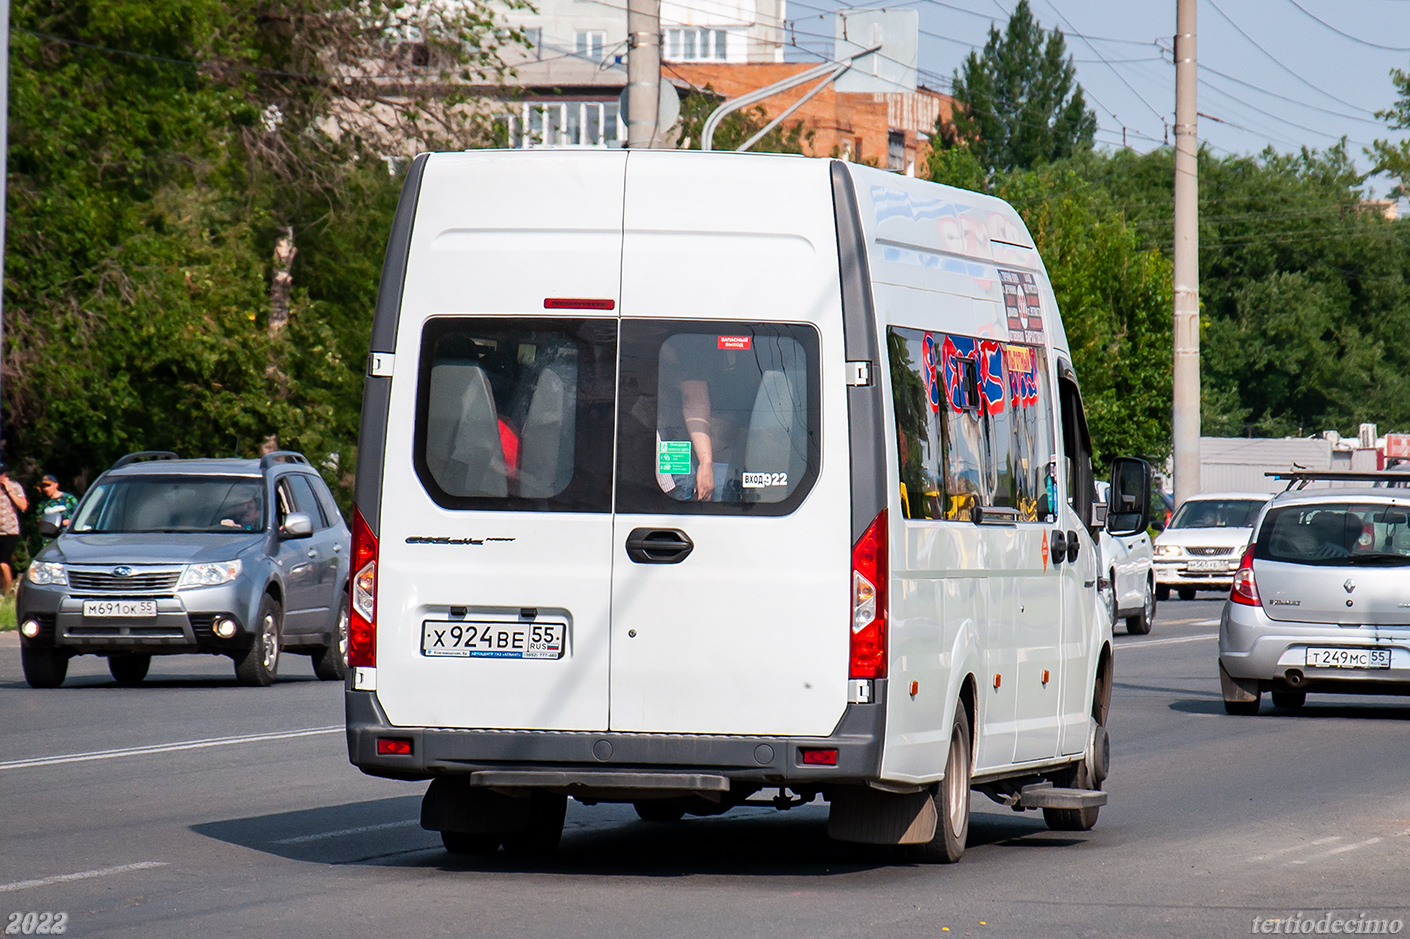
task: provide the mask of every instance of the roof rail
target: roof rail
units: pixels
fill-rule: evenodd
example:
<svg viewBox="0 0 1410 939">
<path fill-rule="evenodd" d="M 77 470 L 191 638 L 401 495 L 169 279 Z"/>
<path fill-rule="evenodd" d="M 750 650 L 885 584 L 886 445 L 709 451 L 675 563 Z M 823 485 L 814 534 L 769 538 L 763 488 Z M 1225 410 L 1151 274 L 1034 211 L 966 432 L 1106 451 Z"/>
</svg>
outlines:
<svg viewBox="0 0 1410 939">
<path fill-rule="evenodd" d="M 294 463 L 309 464 L 308 459 L 298 452 L 285 450 L 272 452 L 263 456 L 260 461 L 260 469 L 265 470 L 276 463 Z"/>
<path fill-rule="evenodd" d="M 138 461 L 151 460 L 171 460 L 180 459 L 179 455 L 171 451 L 145 450 L 127 454 L 116 461 L 109 469 L 117 469 Z"/>
<path fill-rule="evenodd" d="M 1397 483 L 1403 486 L 1410 483 L 1410 467 L 1371 471 L 1344 471 L 1296 470 L 1264 473 L 1267 478 L 1289 481 L 1284 491 L 1289 491 L 1296 485 L 1299 490 L 1306 488 L 1308 483 L 1314 481 L 1335 481 L 1373 483 Z"/>
</svg>

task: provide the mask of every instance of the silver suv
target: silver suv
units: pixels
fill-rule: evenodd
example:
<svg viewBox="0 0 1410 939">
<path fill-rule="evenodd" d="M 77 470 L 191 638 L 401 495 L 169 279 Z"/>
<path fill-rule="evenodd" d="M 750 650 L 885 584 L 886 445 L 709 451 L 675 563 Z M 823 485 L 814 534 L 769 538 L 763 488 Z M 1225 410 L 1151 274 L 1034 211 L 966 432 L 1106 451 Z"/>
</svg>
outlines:
<svg viewBox="0 0 1410 939">
<path fill-rule="evenodd" d="M 1410 489 L 1403 488 L 1410 480 L 1403 472 L 1350 473 L 1297 472 L 1282 476 L 1298 486 L 1271 499 L 1255 525 L 1255 537 L 1242 557 L 1220 625 L 1219 666 L 1225 710 L 1232 715 L 1257 713 L 1263 691 L 1270 691 L 1274 707 L 1302 707 L 1308 692 L 1379 694 L 1410 694 Z M 1314 481 L 1341 483 L 1338 488 L 1305 488 Z"/>
<path fill-rule="evenodd" d="M 70 525 L 36 556 L 20 585 L 17 600 L 23 671 L 31 687 L 50 688 L 62 685 L 72 655 L 105 655 L 113 678 L 130 685 L 145 678 L 153 654 L 204 653 L 230 656 L 241 684 L 266 686 L 274 680 L 282 649 L 310 655 L 318 678 L 340 681 L 346 669 L 349 530 L 323 480 L 302 455 L 284 450 L 255 459 L 181 460 L 174 453 L 146 451 L 125 456 L 95 481 L 75 511 Z"/>
</svg>

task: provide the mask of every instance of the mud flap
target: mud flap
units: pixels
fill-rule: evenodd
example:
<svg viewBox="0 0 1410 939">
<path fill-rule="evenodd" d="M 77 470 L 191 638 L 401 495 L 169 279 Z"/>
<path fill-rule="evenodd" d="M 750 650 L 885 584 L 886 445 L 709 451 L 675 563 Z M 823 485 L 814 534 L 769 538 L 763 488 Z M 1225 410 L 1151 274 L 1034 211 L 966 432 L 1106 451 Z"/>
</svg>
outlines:
<svg viewBox="0 0 1410 939">
<path fill-rule="evenodd" d="M 860 786 L 836 788 L 831 795 L 828 834 L 835 840 L 872 844 L 921 844 L 930 842 L 935 836 L 938 819 L 933 797 L 928 791 L 901 794 L 884 792 Z"/>
<path fill-rule="evenodd" d="M 1219 670 L 1223 700 L 1230 702 L 1242 703 L 1258 701 L 1260 696 L 1259 691 L 1259 685 L 1257 679 L 1241 679 L 1229 675 L 1222 662 L 1219 662 Z"/>
<path fill-rule="evenodd" d="M 430 831 L 446 831 L 470 834 L 505 834 L 526 831 L 530 828 L 534 802 L 533 798 L 515 798 L 489 790 L 470 786 L 465 776 L 442 776 L 432 780 L 421 806 L 421 828 Z"/>
</svg>

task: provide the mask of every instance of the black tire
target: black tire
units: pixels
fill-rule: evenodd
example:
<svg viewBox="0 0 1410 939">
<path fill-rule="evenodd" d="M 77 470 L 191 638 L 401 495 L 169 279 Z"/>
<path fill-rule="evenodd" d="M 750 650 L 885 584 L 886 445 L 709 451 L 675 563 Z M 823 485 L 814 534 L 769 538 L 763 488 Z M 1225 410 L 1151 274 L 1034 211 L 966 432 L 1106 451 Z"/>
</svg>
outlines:
<svg viewBox="0 0 1410 939">
<path fill-rule="evenodd" d="M 1157 584 L 1155 591 L 1156 600 L 1159 602 L 1167 602 L 1170 598 L 1171 591 L 1169 585 L 1163 584 Z"/>
<path fill-rule="evenodd" d="M 1044 821 L 1052 831 L 1089 831 L 1097 824 L 1101 806 L 1092 806 L 1083 808 L 1043 808 Z M 1051 777 L 1055 786 L 1060 788 L 1093 789 L 1099 788 L 1092 784 L 1086 759 Z"/>
<path fill-rule="evenodd" d="M 1186 601 L 1191 601 L 1195 599 L 1197 594 L 1196 588 L 1190 587 L 1180 587 L 1178 590 L 1178 595 L 1181 600 Z"/>
<path fill-rule="evenodd" d="M 961 859 L 966 846 L 970 817 L 970 788 L 973 765 L 969 719 L 963 704 L 958 702 L 947 755 L 945 776 L 933 798 L 938 818 L 934 837 L 930 842 L 913 846 L 912 853 L 917 859 L 928 862 L 953 863 Z"/>
<path fill-rule="evenodd" d="M 135 685 L 141 683 L 148 673 L 152 656 L 148 654 L 125 653 L 108 655 L 108 667 L 111 675 L 120 685 Z"/>
<path fill-rule="evenodd" d="M 60 687 L 65 680 L 69 659 L 68 655 L 53 648 L 22 646 L 21 651 L 22 668 L 26 681 L 32 688 L 48 689 Z"/>
<path fill-rule="evenodd" d="M 1271 697 L 1273 706 L 1280 708 L 1295 709 L 1300 708 L 1305 704 L 1307 692 L 1303 691 L 1288 691 L 1272 690 Z"/>
<path fill-rule="evenodd" d="M 500 836 L 496 834 L 470 833 L 443 831 L 440 833 L 443 845 L 447 852 L 454 855 L 481 856 L 494 854 L 498 850 L 500 843 Z"/>
<path fill-rule="evenodd" d="M 345 592 L 340 603 L 334 629 L 334 643 L 312 653 L 312 662 L 315 675 L 321 680 L 330 681 L 341 681 L 345 679 L 347 657 L 349 617 L 348 599 Z"/>
<path fill-rule="evenodd" d="M 1258 713 L 1261 702 L 1261 693 L 1252 701 L 1236 701 L 1224 700 L 1224 709 L 1227 715 L 1242 716 L 1252 716 Z"/>
<path fill-rule="evenodd" d="M 674 799 L 640 800 L 632 804 L 641 821 L 665 823 L 680 821 L 685 816 L 685 809 Z"/>
<path fill-rule="evenodd" d="M 280 652 L 280 636 L 282 621 L 282 609 L 272 596 L 264 595 L 255 622 L 255 633 L 251 646 L 236 659 L 235 672 L 240 684 L 248 686 L 268 686 L 275 680 Z"/>
<path fill-rule="evenodd" d="M 1145 635 L 1151 631 L 1156 608 L 1156 594 L 1148 580 L 1145 590 L 1142 611 L 1136 615 L 1127 618 L 1126 623 L 1127 633 L 1133 635 Z"/>
<path fill-rule="evenodd" d="M 502 835 L 501 841 L 507 854 L 519 857 L 541 857 L 552 853 L 561 841 L 566 811 L 566 795 L 558 795 L 537 791 L 531 796 L 530 821 L 528 829 Z"/>
</svg>

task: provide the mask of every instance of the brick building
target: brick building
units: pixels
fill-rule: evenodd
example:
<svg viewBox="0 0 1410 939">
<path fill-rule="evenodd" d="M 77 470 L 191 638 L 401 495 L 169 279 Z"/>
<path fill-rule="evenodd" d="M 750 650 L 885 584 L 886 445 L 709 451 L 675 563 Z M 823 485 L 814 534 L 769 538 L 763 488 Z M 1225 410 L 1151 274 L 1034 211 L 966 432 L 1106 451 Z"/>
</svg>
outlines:
<svg viewBox="0 0 1410 939">
<path fill-rule="evenodd" d="M 814 132 L 811 155 L 834 155 L 911 175 L 923 170 L 937 119 L 951 120 L 954 102 L 952 97 L 922 87 L 911 93 L 839 93 L 829 85 L 786 119 L 787 125 L 802 121 L 806 129 Z M 813 63 L 746 63 L 668 62 L 663 65 L 663 75 L 701 90 L 708 85 L 725 100 L 737 97 L 810 68 Z M 770 116 L 779 114 L 811 87 L 811 83 L 788 90 L 761 103 Z"/>
</svg>

